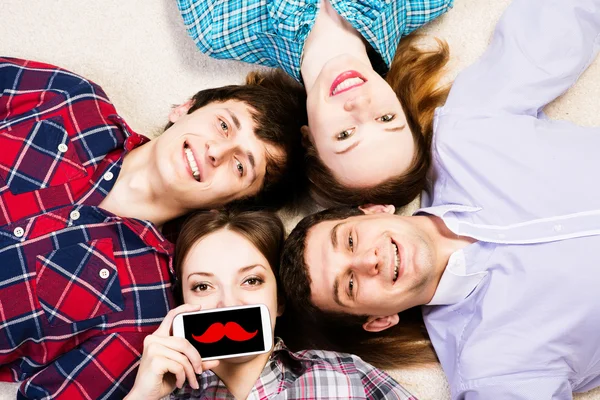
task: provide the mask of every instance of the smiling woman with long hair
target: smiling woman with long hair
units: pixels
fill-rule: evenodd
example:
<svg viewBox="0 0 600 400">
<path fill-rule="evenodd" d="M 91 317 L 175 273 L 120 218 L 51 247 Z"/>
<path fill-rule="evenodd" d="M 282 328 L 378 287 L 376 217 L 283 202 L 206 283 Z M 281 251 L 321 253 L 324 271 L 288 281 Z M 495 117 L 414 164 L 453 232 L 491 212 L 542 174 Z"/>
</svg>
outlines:
<svg viewBox="0 0 600 400">
<path fill-rule="evenodd" d="M 178 5 L 189 33 L 200 50 L 216 58 L 234 59 L 280 68 L 305 85 L 307 97 L 308 125 L 303 128 L 303 140 L 307 153 L 307 173 L 314 197 L 322 206 L 369 203 L 405 205 L 417 196 L 424 187 L 426 172 L 429 166 L 429 150 L 434 108 L 443 104 L 448 91 L 438 86 L 440 74 L 448 59 L 448 47 L 439 40 L 436 47 L 424 50 L 415 44 L 415 38 L 400 39 L 424 24 L 445 13 L 452 4 L 452 0 L 295 0 L 291 1 L 193 0 L 178 0 Z"/>
<path fill-rule="evenodd" d="M 235 398 L 244 399 L 255 395 L 264 400 L 273 398 L 304 399 L 308 390 L 312 399 L 414 399 L 411 395 L 386 374 L 352 355 L 332 352 L 309 350 L 292 353 L 286 348 L 279 335 L 291 334 L 274 328 L 284 310 L 284 298 L 279 289 L 279 259 L 284 233 L 283 225 L 276 215 L 260 211 L 233 212 L 225 211 L 205 211 L 192 215 L 183 225 L 178 235 L 174 262 L 177 282 L 174 288 L 175 296 L 182 305 L 170 312 L 155 333 L 144 339 L 144 350 L 134 386 L 126 399 L 160 399 L 177 388 L 181 389 L 171 394 L 171 398 Z M 203 362 L 200 354 L 186 339 L 172 336 L 171 328 L 175 315 L 184 312 L 253 304 L 265 304 L 269 310 L 274 341 L 272 350 L 263 354 L 230 358 L 224 360 Z"/>
</svg>

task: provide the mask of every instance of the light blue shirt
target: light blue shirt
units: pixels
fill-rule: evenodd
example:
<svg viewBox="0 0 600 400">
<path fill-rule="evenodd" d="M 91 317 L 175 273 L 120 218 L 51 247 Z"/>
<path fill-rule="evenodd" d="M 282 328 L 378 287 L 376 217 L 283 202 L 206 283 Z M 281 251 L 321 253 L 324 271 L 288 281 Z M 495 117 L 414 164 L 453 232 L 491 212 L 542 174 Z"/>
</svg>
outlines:
<svg viewBox="0 0 600 400">
<path fill-rule="evenodd" d="M 440 216 L 453 232 L 479 240 L 454 254 L 430 305 L 424 307 L 424 319 L 433 344 L 449 381 L 453 399 L 511 400 L 572 399 L 572 392 L 587 391 L 600 385 L 600 187 L 597 176 L 600 171 L 600 129 L 580 127 L 569 122 L 548 120 L 541 111 L 544 106 L 569 88 L 595 57 L 600 45 L 600 0 L 514 0 L 499 22 L 489 48 L 479 61 L 458 76 L 445 106 L 437 110 L 434 125 L 432 183 L 419 212 Z M 588 99 L 597 103 L 600 113 L 600 99 Z"/>
<path fill-rule="evenodd" d="M 246 62 L 281 68 L 297 80 L 301 80 L 300 68 L 304 44 L 315 23 L 319 10 L 321 0 L 177 0 L 177 4 L 188 32 L 200 50 L 214 58 L 225 59 L 234 59 Z M 329 0 L 333 8 L 360 33 L 375 51 L 378 56 L 374 60 L 374 68 L 381 74 L 386 73 L 392 61 L 400 39 L 423 25 L 445 13 L 453 5 L 453 0 Z"/>
</svg>

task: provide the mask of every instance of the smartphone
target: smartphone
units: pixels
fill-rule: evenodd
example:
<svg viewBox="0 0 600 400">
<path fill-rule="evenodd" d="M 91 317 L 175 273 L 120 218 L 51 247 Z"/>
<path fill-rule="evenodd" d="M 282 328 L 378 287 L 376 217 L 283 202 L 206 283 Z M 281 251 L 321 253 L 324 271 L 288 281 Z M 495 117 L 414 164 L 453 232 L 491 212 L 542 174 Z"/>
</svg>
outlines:
<svg viewBox="0 0 600 400">
<path fill-rule="evenodd" d="M 273 341 L 269 309 L 263 303 L 255 305 L 219 308 L 178 314 L 173 320 L 173 336 L 186 338 L 199 352 L 203 361 L 222 359 L 265 353 L 272 349 Z"/>
</svg>

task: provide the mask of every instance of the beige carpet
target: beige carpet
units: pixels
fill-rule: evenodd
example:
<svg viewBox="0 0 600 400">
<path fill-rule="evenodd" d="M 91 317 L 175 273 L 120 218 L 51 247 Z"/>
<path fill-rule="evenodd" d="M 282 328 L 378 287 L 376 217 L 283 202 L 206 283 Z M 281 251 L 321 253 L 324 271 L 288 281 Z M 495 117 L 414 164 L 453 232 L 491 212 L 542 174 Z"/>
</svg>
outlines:
<svg viewBox="0 0 600 400">
<path fill-rule="evenodd" d="M 51 0 L 2 0 L 0 7 L 0 55 L 33 59 L 59 65 L 93 80 L 102 86 L 113 101 L 120 113 L 136 131 L 149 135 L 157 134 L 166 121 L 170 106 L 182 102 L 202 88 L 242 82 L 244 75 L 254 67 L 236 62 L 212 60 L 200 53 L 186 34 L 179 16 L 174 0 Z M 446 16 L 427 27 L 425 31 L 447 39 L 452 51 L 449 79 L 475 60 L 484 50 L 496 21 L 510 0 L 455 0 L 455 6 Z M 599 101 L 600 95 L 600 65 L 597 61 L 584 75 L 573 89 L 547 108 L 547 112 L 551 117 L 571 120 L 584 125 L 600 125 Z M 421 399 L 441 400 L 449 398 L 446 384 L 440 369 L 405 371 L 391 371 L 395 377 Z M 15 384 L 0 384 L 0 399 L 15 398 Z M 581 400 L 600 399 L 600 389 L 574 398 Z"/>
</svg>

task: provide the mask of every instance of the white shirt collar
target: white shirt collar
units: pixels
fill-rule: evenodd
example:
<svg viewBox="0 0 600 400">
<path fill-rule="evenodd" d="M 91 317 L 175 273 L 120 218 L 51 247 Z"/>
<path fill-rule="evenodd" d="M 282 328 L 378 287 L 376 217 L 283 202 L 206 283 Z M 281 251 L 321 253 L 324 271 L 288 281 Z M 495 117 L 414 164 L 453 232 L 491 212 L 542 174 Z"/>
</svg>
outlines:
<svg viewBox="0 0 600 400">
<path fill-rule="evenodd" d="M 488 272 L 480 272 L 469 274 L 466 273 L 466 262 L 463 248 L 452 254 L 449 259 L 448 264 L 445 269 L 432 300 L 427 305 L 447 305 L 456 303 L 466 298 L 477 286 Z"/>
</svg>

